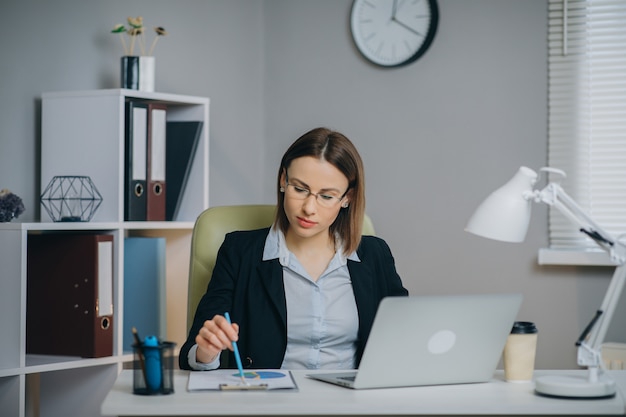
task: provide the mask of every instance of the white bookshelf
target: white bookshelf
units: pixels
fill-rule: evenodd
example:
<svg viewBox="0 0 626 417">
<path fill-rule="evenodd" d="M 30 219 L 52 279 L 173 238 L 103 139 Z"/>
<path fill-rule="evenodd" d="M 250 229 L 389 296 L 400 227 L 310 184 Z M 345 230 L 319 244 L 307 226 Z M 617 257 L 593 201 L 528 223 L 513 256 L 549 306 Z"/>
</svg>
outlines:
<svg viewBox="0 0 626 417">
<path fill-rule="evenodd" d="M 24 223 L 0 223 L 0 263 L 4 266 L 0 283 L 0 304 L 4 308 L 0 318 L 0 410 L 8 415 L 22 417 L 33 416 L 99 415 L 99 406 L 125 362 L 132 360 L 131 353 L 123 350 L 124 292 L 124 238 L 130 236 L 166 237 L 166 334 L 159 335 L 180 345 L 186 337 L 186 295 L 191 233 L 196 217 L 209 206 L 209 98 L 159 93 L 150 93 L 121 89 L 46 93 L 42 95 L 41 184 L 42 191 L 55 175 L 85 175 L 90 177 L 104 199 L 90 222 L 76 223 L 53 222 L 42 207 L 40 222 Z M 113 295 L 114 311 L 114 344 L 112 357 L 88 358 L 26 354 L 27 252 L 29 235 L 65 231 L 89 231 L 114 235 Z M 124 190 L 125 104 L 126 99 L 138 99 L 167 104 L 167 121 L 203 121 L 203 129 L 177 218 L 173 221 L 149 222 L 124 222 Z"/>
</svg>

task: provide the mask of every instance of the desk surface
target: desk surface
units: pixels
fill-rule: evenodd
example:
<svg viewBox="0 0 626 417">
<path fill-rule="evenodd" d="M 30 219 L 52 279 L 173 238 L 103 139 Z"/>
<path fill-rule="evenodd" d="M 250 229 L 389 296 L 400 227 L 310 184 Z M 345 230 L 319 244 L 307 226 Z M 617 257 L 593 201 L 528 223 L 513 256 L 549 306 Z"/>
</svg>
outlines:
<svg viewBox="0 0 626 417">
<path fill-rule="evenodd" d="M 188 392 L 186 388 L 188 376 L 188 371 L 175 371 L 174 376 L 175 393 L 169 395 L 157 396 L 141 396 L 132 394 L 132 371 L 126 370 L 121 372 L 114 386 L 103 402 L 101 412 L 105 415 L 145 416 L 149 415 L 160 416 L 168 415 L 185 416 L 209 415 L 213 416 L 324 415 L 346 416 L 351 415 L 383 416 L 434 415 L 622 415 L 626 413 L 624 397 L 626 392 L 626 371 L 608 371 L 618 384 L 618 393 L 614 398 L 589 400 L 568 400 L 544 397 L 534 394 L 534 383 L 506 383 L 500 370 L 489 383 L 363 390 L 352 390 L 313 380 L 305 376 L 312 371 L 292 371 L 299 388 L 299 391 L 233 392 L 208 391 Z M 536 375 L 585 375 L 586 371 L 536 371 Z"/>
</svg>

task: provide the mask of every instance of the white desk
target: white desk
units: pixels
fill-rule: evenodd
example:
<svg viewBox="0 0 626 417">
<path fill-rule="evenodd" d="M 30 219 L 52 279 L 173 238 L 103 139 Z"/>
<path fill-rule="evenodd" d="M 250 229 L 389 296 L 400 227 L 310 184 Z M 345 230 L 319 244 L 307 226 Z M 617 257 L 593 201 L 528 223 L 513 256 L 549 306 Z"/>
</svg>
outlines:
<svg viewBox="0 0 626 417">
<path fill-rule="evenodd" d="M 490 383 L 366 390 L 352 390 L 313 380 L 304 376 L 311 371 L 293 371 L 299 391 L 227 392 L 214 391 L 190 392 L 186 390 L 188 371 L 175 371 L 174 380 L 175 393 L 162 396 L 141 396 L 132 394 L 132 371 L 125 370 L 121 372 L 114 386 L 103 402 L 101 409 L 103 415 L 152 416 L 197 416 L 201 415 L 220 416 L 284 416 L 288 415 L 301 416 L 349 416 L 364 415 L 371 416 L 450 415 L 625 415 L 626 371 L 610 371 L 620 390 L 614 398 L 590 400 L 568 400 L 543 397 L 534 394 L 534 383 L 506 383 L 500 370 Z M 535 375 L 583 374 L 585 371 L 537 371 Z"/>
</svg>

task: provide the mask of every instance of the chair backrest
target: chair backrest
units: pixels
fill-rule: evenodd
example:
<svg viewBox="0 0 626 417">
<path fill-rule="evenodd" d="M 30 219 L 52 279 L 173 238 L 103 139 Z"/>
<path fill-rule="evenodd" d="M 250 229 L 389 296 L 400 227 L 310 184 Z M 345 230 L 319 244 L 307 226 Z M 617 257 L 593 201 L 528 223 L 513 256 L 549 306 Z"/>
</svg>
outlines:
<svg viewBox="0 0 626 417">
<path fill-rule="evenodd" d="M 196 308 L 200 300 L 205 293 L 213 272 L 218 250 L 222 243 L 226 234 L 233 231 L 242 230 L 252 230 L 271 226 L 274 220 L 276 205 L 239 205 L 237 206 L 226 206 L 212 207 L 202 212 L 198 217 L 195 223 L 192 235 L 188 289 L 187 324 L 187 329 L 191 328 Z M 375 231 L 370 218 L 366 215 L 364 220 L 363 235 L 374 235 Z"/>
</svg>

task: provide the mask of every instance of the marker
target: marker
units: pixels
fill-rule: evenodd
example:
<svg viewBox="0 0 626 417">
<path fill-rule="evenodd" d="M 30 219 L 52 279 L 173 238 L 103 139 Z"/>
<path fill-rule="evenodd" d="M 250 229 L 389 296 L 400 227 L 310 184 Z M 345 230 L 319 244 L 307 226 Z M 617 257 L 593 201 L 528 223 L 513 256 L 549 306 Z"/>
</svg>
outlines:
<svg viewBox="0 0 626 417">
<path fill-rule="evenodd" d="M 245 378 L 245 377 L 241 360 L 237 344 L 235 341 L 231 341 L 232 345 L 233 345 L 233 349 L 236 362 L 242 382 L 245 385 L 249 385 Z M 224 316 L 229 324 L 233 324 L 231 322 L 230 316 L 228 312 L 225 312 Z"/>
</svg>

